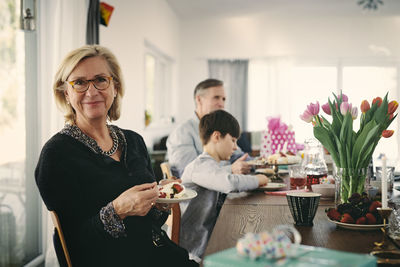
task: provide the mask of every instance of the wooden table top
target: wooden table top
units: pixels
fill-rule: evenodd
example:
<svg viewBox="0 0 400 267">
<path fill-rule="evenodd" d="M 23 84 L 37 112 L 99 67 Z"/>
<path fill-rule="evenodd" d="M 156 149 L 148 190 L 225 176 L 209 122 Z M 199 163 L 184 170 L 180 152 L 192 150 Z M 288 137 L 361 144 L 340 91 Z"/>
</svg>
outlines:
<svg viewBox="0 0 400 267">
<path fill-rule="evenodd" d="M 267 195 L 263 192 L 251 192 L 247 193 L 230 194 L 226 200 L 222 208 L 218 219 L 209 241 L 205 255 L 211 254 L 235 246 L 238 239 L 242 237 L 249 232 L 253 232 L 270 231 L 278 225 L 284 224 L 295 225 L 288 206 L 287 201 L 285 196 L 275 196 Z M 332 201 L 321 200 L 315 217 L 313 221 L 314 226 L 294 226 L 302 235 L 302 244 L 350 252 L 361 253 L 370 253 L 374 247 L 374 242 L 378 242 L 382 240 L 382 234 L 380 230 L 367 231 L 355 230 L 350 230 L 339 228 L 333 223 L 328 221 L 325 211 L 326 208 L 335 206 Z M 396 199 L 400 201 L 400 196 L 398 193 Z"/>
</svg>

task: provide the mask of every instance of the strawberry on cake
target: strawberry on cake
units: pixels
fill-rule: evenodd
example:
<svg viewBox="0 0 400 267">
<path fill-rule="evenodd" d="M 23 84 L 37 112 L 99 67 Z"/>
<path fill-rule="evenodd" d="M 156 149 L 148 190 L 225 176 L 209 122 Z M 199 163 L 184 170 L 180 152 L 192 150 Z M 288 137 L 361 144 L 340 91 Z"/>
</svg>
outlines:
<svg viewBox="0 0 400 267">
<path fill-rule="evenodd" d="M 159 187 L 159 198 L 173 199 L 180 198 L 184 195 L 185 191 L 185 187 L 180 183 L 176 182 L 172 182 L 174 183 L 169 183 Z"/>
</svg>

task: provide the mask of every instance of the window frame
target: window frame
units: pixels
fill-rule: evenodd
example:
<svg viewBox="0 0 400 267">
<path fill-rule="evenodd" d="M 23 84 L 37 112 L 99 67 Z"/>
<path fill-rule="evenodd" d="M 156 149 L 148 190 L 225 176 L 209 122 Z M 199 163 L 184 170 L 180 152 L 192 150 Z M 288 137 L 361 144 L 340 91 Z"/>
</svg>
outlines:
<svg viewBox="0 0 400 267">
<path fill-rule="evenodd" d="M 146 77 L 147 79 L 146 68 L 146 56 L 149 55 L 153 57 L 155 61 L 155 66 L 154 95 L 155 95 L 153 104 L 154 108 L 154 114 L 152 114 L 152 119 L 149 125 L 144 126 L 145 129 L 156 129 L 171 125 L 174 121 L 172 110 L 168 103 L 171 103 L 172 99 L 172 84 L 173 66 L 174 60 L 159 49 L 149 41 L 145 40 L 144 45 L 145 46 L 144 53 L 144 61 L 143 65 L 144 69 L 144 105 L 144 110 L 147 110 L 148 99 L 147 90 L 148 92 Z"/>
</svg>

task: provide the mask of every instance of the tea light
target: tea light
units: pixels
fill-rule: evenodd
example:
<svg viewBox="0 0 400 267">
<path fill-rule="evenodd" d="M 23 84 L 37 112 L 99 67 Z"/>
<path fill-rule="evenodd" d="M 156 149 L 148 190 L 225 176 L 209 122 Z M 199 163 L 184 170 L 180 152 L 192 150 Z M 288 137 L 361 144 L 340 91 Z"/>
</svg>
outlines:
<svg viewBox="0 0 400 267">
<path fill-rule="evenodd" d="M 382 159 L 382 169 L 381 186 L 382 204 L 382 208 L 384 209 L 388 207 L 387 198 L 387 170 L 386 163 L 387 159 L 386 156 L 383 156 Z"/>
</svg>

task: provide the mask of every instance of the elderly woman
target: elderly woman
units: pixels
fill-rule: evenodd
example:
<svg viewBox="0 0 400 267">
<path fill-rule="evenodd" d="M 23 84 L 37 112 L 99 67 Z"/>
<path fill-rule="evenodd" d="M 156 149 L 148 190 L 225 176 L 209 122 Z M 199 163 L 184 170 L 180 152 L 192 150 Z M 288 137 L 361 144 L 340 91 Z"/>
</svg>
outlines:
<svg viewBox="0 0 400 267">
<path fill-rule="evenodd" d="M 114 55 L 106 48 L 97 45 L 81 47 L 68 54 L 57 71 L 53 89 L 58 106 L 65 112 L 66 125 L 61 131 L 53 136 L 43 147 L 35 173 L 36 181 L 41 195 L 48 209 L 56 211 L 61 221 L 68 248 L 73 266 L 198 266 L 188 259 L 187 251 L 174 244 L 161 229 L 168 215 L 162 207 L 154 204 L 158 197 L 158 191 L 146 146 L 141 136 L 133 131 L 121 129 L 106 122 L 116 120 L 120 117 L 121 101 L 125 90 L 119 65 Z"/>
</svg>

